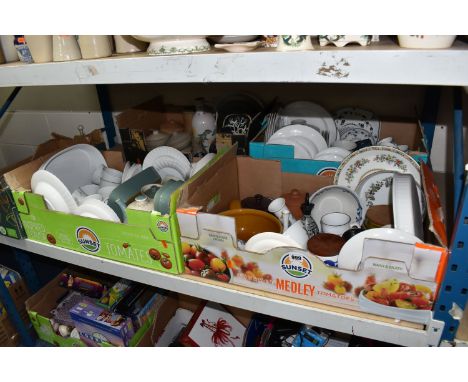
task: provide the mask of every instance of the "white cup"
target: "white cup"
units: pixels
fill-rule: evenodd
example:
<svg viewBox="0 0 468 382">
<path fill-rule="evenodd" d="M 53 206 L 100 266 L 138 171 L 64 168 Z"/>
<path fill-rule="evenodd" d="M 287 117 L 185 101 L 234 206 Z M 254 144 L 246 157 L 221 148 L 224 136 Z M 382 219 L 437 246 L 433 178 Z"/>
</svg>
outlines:
<svg viewBox="0 0 468 382">
<path fill-rule="evenodd" d="M 142 41 L 137 40 L 133 37 L 129 35 L 114 35 L 113 38 L 114 38 L 116 53 L 121 54 L 128 53 L 132 53 L 146 51 L 148 44 Z"/>
<path fill-rule="evenodd" d="M 283 234 L 283 235 L 288 237 L 295 241 L 302 249 L 307 249 L 307 245 L 309 238 L 307 233 L 305 230 L 301 221 L 297 221 L 289 227 Z"/>
<path fill-rule="evenodd" d="M 102 173 L 102 175 L 101 179 L 103 179 L 110 182 L 119 183 L 120 185 L 122 178 L 123 174 L 121 171 L 106 167 L 105 167 Z"/>
<path fill-rule="evenodd" d="M 284 198 L 280 197 L 280 198 L 275 199 L 269 204 L 268 209 L 269 212 L 274 214 L 281 221 L 283 225 L 283 231 L 285 231 L 288 227 L 296 222 L 296 219 L 294 218 L 286 205 Z"/>
<path fill-rule="evenodd" d="M 82 203 L 86 202 L 87 201 L 92 199 L 96 200 L 103 201 L 103 196 L 101 194 L 97 193 L 95 194 L 93 194 L 89 195 L 83 199 Z"/>
<path fill-rule="evenodd" d="M 35 63 L 44 63 L 53 61 L 53 50 L 52 35 L 25 35 L 26 42 L 30 50 L 33 59 Z"/>
<path fill-rule="evenodd" d="M 345 232 L 351 227 L 351 217 L 345 213 L 337 212 L 332 212 L 334 213 L 329 213 L 321 217 L 321 228 L 323 233 L 327 233 L 334 234 L 340 236 Z"/>
<path fill-rule="evenodd" d="M 81 59 L 81 54 L 79 46 L 75 36 L 73 35 L 53 35 L 53 61 L 61 62 L 62 61 L 68 61 Z"/>
<path fill-rule="evenodd" d="M 112 50 L 111 37 L 107 35 L 78 35 L 78 43 L 80 48 L 81 54 L 83 59 L 94 59 L 99 58 L 108 57 L 112 55 Z"/>
<path fill-rule="evenodd" d="M 355 142 L 350 141 L 346 140 L 337 140 L 331 145 L 334 147 L 342 148 L 347 150 L 349 151 L 353 151 L 356 147 L 357 146 Z"/>
<path fill-rule="evenodd" d="M 86 193 L 79 188 L 73 192 L 72 195 L 72 196 L 78 205 L 81 205 L 86 197 L 88 196 Z"/>
<path fill-rule="evenodd" d="M 95 171 L 92 176 L 92 182 L 97 185 L 101 184 L 100 183 L 103 171 L 106 166 L 102 164 L 95 170 Z"/>
<path fill-rule="evenodd" d="M 91 185 L 87 185 L 79 187 L 80 190 L 85 194 L 89 196 L 90 195 L 97 194 L 99 190 L 99 185 L 93 184 L 89 184 Z"/>
<path fill-rule="evenodd" d="M 116 187 L 121 184 L 119 183 L 108 181 L 103 178 L 102 178 L 99 184 L 100 189 L 105 188 L 110 188 L 108 187 L 116 188 Z"/>
<path fill-rule="evenodd" d="M 107 202 L 108 199 L 113 190 L 117 187 L 115 186 L 106 186 L 101 188 L 100 187 L 99 193 L 102 197 L 102 200 L 105 202 Z"/>
</svg>

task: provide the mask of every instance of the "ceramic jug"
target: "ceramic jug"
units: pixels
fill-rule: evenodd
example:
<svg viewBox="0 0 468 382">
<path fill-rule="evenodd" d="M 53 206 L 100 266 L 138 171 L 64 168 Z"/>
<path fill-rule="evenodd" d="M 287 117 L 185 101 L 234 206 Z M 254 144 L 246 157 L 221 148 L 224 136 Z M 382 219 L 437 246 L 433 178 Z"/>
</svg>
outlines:
<svg viewBox="0 0 468 382">
<path fill-rule="evenodd" d="M 194 155 L 209 153 L 210 147 L 214 141 L 216 136 L 216 115 L 210 111 L 202 98 L 196 100 L 196 111 L 193 116 L 192 120 L 193 148 Z"/>
<path fill-rule="evenodd" d="M 75 36 L 73 35 L 53 35 L 53 61 L 59 62 L 62 61 L 69 61 L 74 60 L 81 59 L 81 54 L 79 46 Z"/>
<path fill-rule="evenodd" d="M 106 35 L 78 35 L 78 43 L 81 51 L 82 59 L 94 59 L 99 58 L 108 57 L 112 55 L 112 45 L 110 40 L 110 36 Z"/>
</svg>

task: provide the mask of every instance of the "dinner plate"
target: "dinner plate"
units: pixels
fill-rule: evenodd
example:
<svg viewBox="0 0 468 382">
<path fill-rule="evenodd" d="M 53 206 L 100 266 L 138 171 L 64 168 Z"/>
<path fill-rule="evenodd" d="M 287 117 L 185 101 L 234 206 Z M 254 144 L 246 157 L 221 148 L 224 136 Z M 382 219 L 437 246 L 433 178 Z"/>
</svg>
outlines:
<svg viewBox="0 0 468 382">
<path fill-rule="evenodd" d="M 416 183 L 411 175 L 407 174 L 397 174 L 399 173 L 393 175 L 392 195 L 393 215 L 395 228 L 412 234 L 421 239 L 423 239 L 423 221 L 420 208 L 420 205 Z"/>
<path fill-rule="evenodd" d="M 355 192 L 343 186 L 331 185 L 320 189 L 309 198 L 310 203 L 314 204 L 311 214 L 312 217 L 319 226 L 322 216 L 323 216 L 329 213 L 337 212 L 344 213 L 351 217 L 351 225 L 356 224 L 361 226 L 366 212 L 363 207 L 363 203 Z"/>
<path fill-rule="evenodd" d="M 358 131 L 358 135 L 363 135 L 362 129 L 368 133 L 364 139 L 369 138 L 374 145 L 379 140 L 380 126 L 380 122 L 373 112 L 357 108 L 347 107 L 336 111 L 333 114 L 334 121 L 340 135 L 341 139 L 349 140 L 353 140 L 357 137 L 352 136 Z M 347 131 L 349 135 L 345 135 Z"/>
<path fill-rule="evenodd" d="M 153 150 L 147 154 L 143 162 L 142 168 L 143 170 L 151 166 L 153 166 L 158 172 L 164 182 L 165 177 L 178 180 L 185 180 L 190 176 L 191 166 L 189 161 L 181 151 L 164 145 Z"/>
<path fill-rule="evenodd" d="M 245 246 L 245 250 L 251 252 L 261 253 L 265 253 L 275 248 L 282 247 L 286 247 L 301 248 L 300 245 L 290 238 L 278 233 L 268 232 L 264 232 L 253 236 L 246 242 Z"/>
<path fill-rule="evenodd" d="M 420 176 L 420 168 L 416 161 L 407 154 L 397 149 L 380 146 L 371 146 L 360 149 L 354 152 L 343 160 L 335 173 L 334 182 L 335 184 L 347 187 L 355 191 L 359 184 L 367 174 L 379 171 L 392 171 L 400 173 L 408 173 L 412 175 L 419 187 L 421 183 Z"/>
<path fill-rule="evenodd" d="M 366 230 L 350 238 L 341 249 L 338 258 L 338 269 L 357 270 L 362 258 L 363 248 L 365 239 L 376 239 L 410 244 L 414 244 L 422 241 L 415 236 L 403 231 L 391 228 L 377 228 Z"/>
<path fill-rule="evenodd" d="M 190 177 L 194 176 L 194 175 L 205 167 L 216 155 L 217 154 L 212 153 L 208 153 L 210 154 L 207 154 L 197 162 L 192 164 L 192 168 L 191 170 Z"/>
<path fill-rule="evenodd" d="M 335 140 L 339 139 L 339 137 L 335 123 L 331 115 L 321 106 L 315 103 L 307 101 L 298 101 L 287 104 L 280 112 L 281 119 L 283 126 L 293 124 L 293 121 L 300 119 L 305 120 L 307 125 L 315 126 L 320 129 L 321 134 L 326 132 L 329 138 L 327 144 L 331 145 Z"/>
<path fill-rule="evenodd" d="M 317 149 L 310 140 L 306 138 L 302 138 L 302 142 L 300 138 L 292 137 L 288 138 L 282 137 L 273 137 L 268 140 L 267 144 L 279 145 L 294 146 L 294 159 L 313 159 L 317 151 Z M 309 145 L 305 144 L 305 141 L 308 141 Z"/>
<path fill-rule="evenodd" d="M 314 144 L 318 151 L 321 151 L 327 148 L 327 143 L 321 134 L 312 128 L 308 126 L 304 125 L 290 125 L 283 127 L 274 133 L 268 142 L 275 139 L 280 138 L 290 139 L 292 137 L 306 138 Z"/>
<path fill-rule="evenodd" d="M 33 175 L 31 179 L 31 186 L 32 192 L 43 196 L 44 199 L 49 210 L 71 213 L 78 207 L 73 197 L 68 189 L 58 177 L 51 173 L 45 170 L 38 170 Z"/>
<path fill-rule="evenodd" d="M 102 166 L 107 166 L 106 162 L 100 151 L 91 145 L 85 144 L 76 144 L 61 151 L 50 158 L 39 168 L 45 170 L 53 174 L 63 182 L 71 193 L 81 186 L 93 183 L 93 174 Z"/>
<path fill-rule="evenodd" d="M 86 199 L 73 213 L 80 216 L 86 217 L 116 222 L 120 222 L 119 218 L 112 208 L 103 202 L 97 199 Z"/>
</svg>

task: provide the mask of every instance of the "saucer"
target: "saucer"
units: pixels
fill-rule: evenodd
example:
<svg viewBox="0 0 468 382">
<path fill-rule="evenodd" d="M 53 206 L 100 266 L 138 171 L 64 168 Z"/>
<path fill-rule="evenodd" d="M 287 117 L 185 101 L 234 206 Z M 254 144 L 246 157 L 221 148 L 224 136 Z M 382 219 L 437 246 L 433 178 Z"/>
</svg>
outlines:
<svg viewBox="0 0 468 382">
<path fill-rule="evenodd" d="M 116 222 L 121 222 L 119 218 L 115 212 L 106 204 L 100 200 L 91 198 L 84 201 L 73 213 L 80 216 L 86 217 Z"/>
<path fill-rule="evenodd" d="M 245 250 L 251 252 L 261 253 L 265 253 L 275 248 L 282 247 L 286 247 L 301 248 L 301 246 L 292 239 L 283 235 L 278 233 L 268 232 L 265 232 L 254 235 L 245 243 Z"/>
</svg>

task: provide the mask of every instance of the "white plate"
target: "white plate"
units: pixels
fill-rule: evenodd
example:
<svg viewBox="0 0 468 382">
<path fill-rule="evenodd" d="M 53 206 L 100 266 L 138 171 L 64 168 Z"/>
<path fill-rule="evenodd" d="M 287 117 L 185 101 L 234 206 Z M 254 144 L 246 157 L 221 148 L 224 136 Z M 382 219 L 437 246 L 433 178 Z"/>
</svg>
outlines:
<svg viewBox="0 0 468 382">
<path fill-rule="evenodd" d="M 290 103 L 283 108 L 280 112 L 281 119 L 283 126 L 292 124 L 294 120 L 305 120 L 307 125 L 316 126 L 322 132 L 328 132 L 329 138 L 328 144 L 331 145 L 335 140 L 339 139 L 339 137 L 335 123 L 331 115 L 321 106 L 315 103 L 306 101 L 298 101 Z"/>
<path fill-rule="evenodd" d="M 316 160 L 324 160 L 341 162 L 344 158 L 351 154 L 351 152 L 342 148 L 334 147 L 330 147 L 318 153 L 314 158 Z"/>
<path fill-rule="evenodd" d="M 43 196 L 49 210 L 51 210 L 69 213 L 73 212 L 78 207 L 70 192 L 60 179 L 53 174 L 45 170 L 38 170 L 33 175 L 31 179 L 31 186 L 33 193 L 35 193 Z"/>
<path fill-rule="evenodd" d="M 361 225 L 366 212 L 363 207 L 363 204 L 359 197 L 351 190 L 345 187 L 333 185 L 329 186 L 323 187 L 312 195 L 309 200 L 314 204 L 311 214 L 317 225 L 320 225 L 321 218 L 326 214 L 334 212 L 338 212 L 345 213 L 351 217 L 351 225 L 356 224 Z"/>
<path fill-rule="evenodd" d="M 293 137 L 288 138 L 282 137 L 273 137 L 268 140 L 268 144 L 276 145 L 280 145 L 293 146 L 294 148 L 294 159 L 313 159 L 317 150 L 315 146 L 311 141 L 305 138 L 300 139 Z M 306 141 L 310 143 L 307 147 L 303 142 Z"/>
<path fill-rule="evenodd" d="M 272 136 L 267 143 L 273 139 L 282 138 L 291 139 L 289 138 L 294 137 L 307 138 L 314 144 L 318 151 L 322 151 L 328 147 L 326 142 L 322 135 L 311 127 L 303 125 L 290 125 L 283 127 L 277 131 Z"/>
<path fill-rule="evenodd" d="M 313 159 L 316 160 L 326 161 L 341 162 L 344 158 L 345 157 L 334 154 L 330 154 L 324 153 L 326 154 L 320 154 L 316 155 Z"/>
<path fill-rule="evenodd" d="M 412 234 L 421 239 L 423 239 L 423 221 L 420 208 L 420 204 L 418 195 L 417 186 L 412 176 L 408 174 L 400 174 L 396 173 L 393 178 L 392 194 L 393 214 L 395 228 Z"/>
<path fill-rule="evenodd" d="M 412 175 L 419 186 L 421 184 L 420 175 L 420 170 L 419 166 L 415 160 L 400 150 L 388 147 L 378 146 L 372 146 L 363 148 L 354 152 L 342 161 L 335 174 L 334 183 L 355 190 L 364 177 L 373 172 L 380 171 L 394 171 L 400 173 L 408 173 Z"/>
<path fill-rule="evenodd" d="M 194 176 L 194 175 L 205 167 L 216 155 L 217 154 L 212 153 L 208 153 L 210 154 L 207 154 L 197 162 L 192 165 L 192 169 L 190 175 L 190 177 Z"/>
<path fill-rule="evenodd" d="M 357 270 L 361 261 L 364 243 L 364 239 L 377 239 L 410 244 L 414 244 L 422 241 L 418 238 L 410 234 L 403 231 L 391 228 L 377 228 L 366 230 L 350 238 L 341 249 L 338 258 L 338 267 L 342 269 Z"/>
<path fill-rule="evenodd" d="M 106 161 L 98 149 L 91 145 L 85 144 L 77 144 L 61 151 L 50 158 L 39 168 L 45 170 L 53 174 L 63 182 L 71 193 L 81 186 L 93 183 L 93 175 L 102 165 L 107 166 Z"/>
<path fill-rule="evenodd" d="M 166 177 L 178 180 L 185 180 L 189 178 L 191 169 L 190 163 L 183 153 L 176 149 L 166 146 L 161 146 L 148 153 L 144 159 L 142 168 L 143 170 L 151 166 L 153 166 L 160 175 L 163 181 L 164 181 Z M 174 176 L 177 178 L 172 178 Z"/>
<path fill-rule="evenodd" d="M 120 220 L 116 213 L 108 205 L 101 201 L 96 199 L 87 199 L 73 213 L 80 216 L 86 217 L 116 222 L 120 222 Z"/>
<path fill-rule="evenodd" d="M 431 310 L 427 310 L 407 309 L 390 306 L 385 305 L 377 303 L 368 299 L 364 295 L 362 290 L 359 296 L 359 305 L 362 310 L 370 313 L 392 318 L 402 320 L 424 324 L 428 324 L 432 316 Z"/>
<path fill-rule="evenodd" d="M 341 139 L 349 140 L 353 140 L 351 133 L 347 137 L 352 139 L 347 139 L 344 133 L 354 129 L 364 130 L 367 131 L 366 138 L 362 139 L 371 138 L 372 144 L 376 144 L 379 138 L 380 126 L 380 122 L 374 114 L 373 112 L 357 108 L 344 108 L 333 113 L 334 121 L 340 135 Z M 361 131 L 360 134 L 364 134 Z"/>
<path fill-rule="evenodd" d="M 265 253 L 272 249 L 280 247 L 286 247 L 301 248 L 300 245 L 290 238 L 278 233 L 267 232 L 263 232 L 253 236 L 246 242 L 245 246 L 245 250 L 251 252 L 261 253 Z"/>
<path fill-rule="evenodd" d="M 261 45 L 262 45 L 262 41 L 251 41 L 253 42 L 236 43 L 232 43 L 216 44 L 213 46 L 217 49 L 221 49 L 234 53 L 240 53 L 254 50 Z"/>
</svg>

